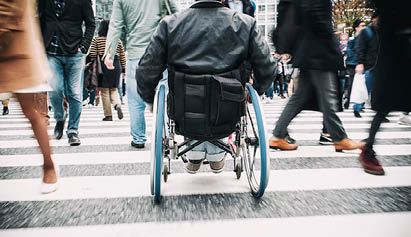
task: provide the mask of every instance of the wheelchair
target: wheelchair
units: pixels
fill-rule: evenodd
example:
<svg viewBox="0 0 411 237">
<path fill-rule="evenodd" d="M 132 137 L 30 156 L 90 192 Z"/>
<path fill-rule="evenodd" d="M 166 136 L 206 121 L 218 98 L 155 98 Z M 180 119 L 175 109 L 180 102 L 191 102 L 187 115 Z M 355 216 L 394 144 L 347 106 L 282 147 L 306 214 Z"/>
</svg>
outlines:
<svg viewBox="0 0 411 237">
<path fill-rule="evenodd" d="M 260 98 L 254 89 L 251 84 L 243 82 L 242 86 L 244 97 L 239 100 L 241 112 L 237 114 L 238 118 L 233 117 L 234 125 L 216 136 L 211 133 L 211 135 L 200 131 L 196 134 L 189 132 L 199 126 L 187 126 L 183 128 L 180 116 L 170 113 L 172 105 L 176 108 L 187 106 L 177 101 L 170 102 L 178 92 L 176 88 L 174 93 L 171 87 L 167 96 L 165 85 L 159 85 L 156 90 L 153 106 L 153 123 L 152 128 L 150 182 L 150 188 L 156 204 L 161 201 L 161 186 L 166 183 L 171 173 L 171 160 L 181 159 L 185 163 L 188 161 L 185 156 L 187 152 L 191 151 L 195 147 L 207 141 L 218 147 L 233 157 L 234 170 L 237 179 L 240 179 L 242 172 L 245 171 L 252 195 L 256 198 L 262 197 L 268 184 L 270 168 L 269 162 L 267 141 L 265 132 L 264 119 Z M 226 143 L 218 139 L 226 137 L 231 134 L 233 139 L 231 143 Z M 181 134 L 185 138 L 183 142 L 177 142 L 176 136 Z M 174 75 L 169 72 L 169 80 Z M 235 97 L 227 91 L 227 96 Z M 199 90 L 191 88 L 194 91 Z M 189 124 L 186 120 L 186 125 Z"/>
</svg>

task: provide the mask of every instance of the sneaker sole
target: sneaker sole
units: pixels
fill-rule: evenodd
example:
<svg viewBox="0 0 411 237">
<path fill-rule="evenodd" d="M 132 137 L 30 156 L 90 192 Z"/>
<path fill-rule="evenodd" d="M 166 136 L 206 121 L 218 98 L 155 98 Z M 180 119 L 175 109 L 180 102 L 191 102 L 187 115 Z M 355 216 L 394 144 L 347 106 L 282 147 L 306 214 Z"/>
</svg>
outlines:
<svg viewBox="0 0 411 237">
<path fill-rule="evenodd" d="M 377 175 L 385 175 L 385 171 L 376 171 L 365 169 L 364 170 L 365 172 L 370 174 Z"/>
<path fill-rule="evenodd" d="M 411 126 L 411 123 L 398 122 L 399 125 Z"/>
<path fill-rule="evenodd" d="M 199 171 L 197 170 L 198 171 L 193 171 L 186 168 L 185 167 L 186 172 L 190 174 L 195 174 Z"/>
<path fill-rule="evenodd" d="M 279 150 L 284 151 L 288 151 L 297 150 L 298 148 L 298 147 L 294 149 L 284 149 L 279 147 L 269 146 L 270 149 Z"/>
<path fill-rule="evenodd" d="M 333 145 L 333 142 L 331 142 L 319 141 L 319 144 L 324 145 Z"/>
<path fill-rule="evenodd" d="M 78 146 L 82 143 L 79 142 L 77 143 L 70 143 L 70 146 Z"/>
<path fill-rule="evenodd" d="M 117 111 L 118 118 L 121 120 L 122 118 L 123 120 L 123 114 L 121 109 L 116 109 Z"/>
<path fill-rule="evenodd" d="M 218 170 L 211 169 L 212 172 L 216 174 L 221 173 L 222 172 L 224 167 Z"/>
</svg>

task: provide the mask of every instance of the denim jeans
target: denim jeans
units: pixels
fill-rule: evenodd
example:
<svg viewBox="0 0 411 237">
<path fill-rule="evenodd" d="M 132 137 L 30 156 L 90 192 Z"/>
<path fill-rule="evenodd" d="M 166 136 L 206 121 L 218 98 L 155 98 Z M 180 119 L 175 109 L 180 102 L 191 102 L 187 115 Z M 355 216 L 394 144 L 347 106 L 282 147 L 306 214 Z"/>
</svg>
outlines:
<svg viewBox="0 0 411 237">
<path fill-rule="evenodd" d="M 268 98 L 273 99 L 274 95 L 274 85 L 272 82 L 271 85 L 267 91 L 266 90 L 265 94 Z"/>
<path fill-rule="evenodd" d="M 90 92 L 84 88 L 83 89 L 83 101 L 87 99 L 88 97 L 89 99 L 88 105 L 89 104 L 94 105 L 97 89 L 96 87 L 93 91 Z"/>
<path fill-rule="evenodd" d="M 364 72 L 365 76 L 365 81 L 368 93 L 370 95 L 372 88 L 374 73 L 375 72 L 371 71 L 368 70 Z"/>
<path fill-rule="evenodd" d="M 67 130 L 67 134 L 75 133 L 78 134 L 78 128 L 80 120 L 80 116 L 82 111 L 82 92 L 83 86 L 81 77 L 85 61 L 85 54 L 79 52 L 74 55 L 68 56 L 64 56 L 48 55 L 48 59 L 53 75 L 53 79 L 49 82 L 53 90 L 49 92 L 49 97 L 54 113 L 54 117 L 56 121 L 63 121 L 68 117 L 63 107 L 63 95 L 65 96 L 69 106 L 68 115 L 69 118 Z"/>
<path fill-rule="evenodd" d="M 353 108 L 354 111 L 356 112 L 360 112 L 360 110 L 364 107 L 365 103 L 354 103 Z"/>
<path fill-rule="evenodd" d="M 202 160 L 206 159 L 210 162 L 220 162 L 224 157 L 226 152 L 220 148 L 211 143 L 207 141 L 206 141 L 192 149 L 191 151 L 187 152 L 187 159 L 192 160 L 190 161 L 197 160 Z M 198 142 L 195 140 L 190 142 L 190 145 L 195 144 L 193 143 Z"/>
<path fill-rule="evenodd" d="M 122 88 L 123 84 L 122 82 L 123 80 L 122 76 L 120 76 L 119 84 L 118 87 L 118 91 L 121 102 L 123 102 L 123 86 Z"/>
<path fill-rule="evenodd" d="M 126 88 L 130 118 L 130 134 L 132 137 L 132 141 L 137 144 L 141 144 L 146 142 L 146 125 L 144 113 L 146 105 L 143 100 L 140 96 L 137 91 L 137 81 L 135 77 L 137 67 L 140 59 L 130 59 L 127 61 L 126 74 L 126 82 L 127 86 Z"/>
</svg>

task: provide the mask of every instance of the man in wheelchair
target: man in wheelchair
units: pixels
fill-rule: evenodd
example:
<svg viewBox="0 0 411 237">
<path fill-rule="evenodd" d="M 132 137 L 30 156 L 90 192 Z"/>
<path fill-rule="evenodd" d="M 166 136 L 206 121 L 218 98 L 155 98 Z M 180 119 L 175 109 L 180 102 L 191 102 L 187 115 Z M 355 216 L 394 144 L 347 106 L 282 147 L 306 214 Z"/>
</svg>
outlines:
<svg viewBox="0 0 411 237">
<path fill-rule="evenodd" d="M 200 167 L 203 159 L 207 158 L 213 171 L 218 172 L 222 170 L 224 163 L 224 151 L 213 142 L 207 142 L 225 138 L 233 133 L 244 111 L 244 104 L 245 96 L 244 87 L 250 78 L 243 66 L 246 61 L 251 64 L 254 74 L 253 86 L 259 95 L 263 94 L 272 83 L 276 70 L 276 64 L 270 56 L 270 51 L 263 35 L 259 32 L 255 19 L 249 16 L 227 8 L 218 0 L 197 1 L 188 9 L 164 18 L 158 26 L 152 38 L 150 43 L 140 61 L 136 72 L 137 88 L 138 92 L 146 103 L 153 105 L 156 88 L 162 78 L 162 72 L 168 68 L 169 76 L 168 81 L 169 93 L 167 97 L 168 109 L 168 116 L 175 122 L 176 132 L 191 140 L 190 144 L 200 141 L 206 141 L 200 145 L 193 148 L 187 155 L 188 160 L 187 169 L 190 173 L 195 173 Z"/>
</svg>

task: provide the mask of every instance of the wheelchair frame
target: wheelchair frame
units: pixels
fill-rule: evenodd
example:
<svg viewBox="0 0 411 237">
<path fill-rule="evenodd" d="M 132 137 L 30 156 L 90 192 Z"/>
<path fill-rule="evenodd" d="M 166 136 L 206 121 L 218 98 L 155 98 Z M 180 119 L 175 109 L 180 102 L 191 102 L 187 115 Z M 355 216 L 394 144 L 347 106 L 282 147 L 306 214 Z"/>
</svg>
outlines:
<svg viewBox="0 0 411 237">
<path fill-rule="evenodd" d="M 252 195 L 257 198 L 262 197 L 267 186 L 270 172 L 268 153 L 265 134 L 264 117 L 261 108 L 261 103 L 258 94 L 248 82 L 245 87 L 248 96 L 251 100 L 255 113 L 256 121 L 254 122 L 248 107 L 249 103 L 245 101 L 246 110 L 246 114 L 242 116 L 239 123 L 237 124 L 235 132 L 234 147 L 219 140 L 198 140 L 193 144 L 188 145 L 193 139 L 188 138 L 184 142 L 178 143 L 175 140 L 176 133 L 174 120 L 168 119 L 168 124 L 165 123 L 166 109 L 165 102 L 166 104 L 165 86 L 161 84 L 158 88 L 155 95 L 153 107 L 153 122 L 151 150 L 150 188 L 155 202 L 161 202 L 161 187 L 162 181 L 167 182 L 170 173 L 171 160 L 182 159 L 184 163 L 188 162 L 184 155 L 189 151 L 206 141 L 212 143 L 231 155 L 234 160 L 234 171 L 238 180 L 245 168 Z M 261 166 L 259 172 L 259 179 L 255 167 L 256 156 L 258 147 L 260 151 Z M 252 130 L 252 134 L 248 134 L 248 125 L 251 125 Z M 250 148 L 254 147 L 253 154 L 253 158 L 251 157 Z M 181 152 L 179 149 L 186 146 Z M 169 162 L 164 162 L 165 158 Z M 203 163 L 208 164 L 205 160 Z"/>
</svg>

